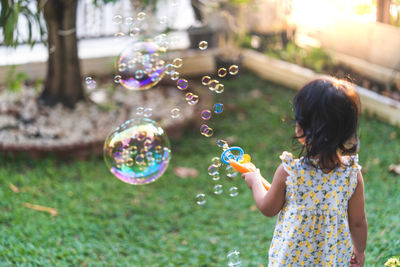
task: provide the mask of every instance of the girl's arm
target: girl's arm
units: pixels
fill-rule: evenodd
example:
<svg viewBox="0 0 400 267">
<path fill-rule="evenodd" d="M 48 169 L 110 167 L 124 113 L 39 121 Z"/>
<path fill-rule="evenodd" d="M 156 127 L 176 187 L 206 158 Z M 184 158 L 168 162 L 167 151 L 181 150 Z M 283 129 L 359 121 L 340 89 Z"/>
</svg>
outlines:
<svg viewBox="0 0 400 267">
<path fill-rule="evenodd" d="M 276 215 L 282 208 L 285 202 L 286 178 L 288 175 L 281 164 L 277 169 L 274 175 L 271 187 L 267 192 L 262 183 L 260 177 L 261 177 L 259 169 L 255 172 L 251 172 L 242 174 L 242 176 L 253 193 L 254 200 L 258 209 L 267 217 L 272 217 Z"/>
<path fill-rule="evenodd" d="M 358 266 L 363 266 L 365 256 L 364 255 L 364 251 L 366 247 L 367 237 L 367 222 L 365 210 L 364 197 L 364 188 L 363 177 L 360 171 L 357 175 L 357 185 L 355 190 L 352 196 L 349 200 L 348 205 L 348 219 L 350 231 L 353 243 L 354 254 L 356 259 L 361 261 Z"/>
</svg>

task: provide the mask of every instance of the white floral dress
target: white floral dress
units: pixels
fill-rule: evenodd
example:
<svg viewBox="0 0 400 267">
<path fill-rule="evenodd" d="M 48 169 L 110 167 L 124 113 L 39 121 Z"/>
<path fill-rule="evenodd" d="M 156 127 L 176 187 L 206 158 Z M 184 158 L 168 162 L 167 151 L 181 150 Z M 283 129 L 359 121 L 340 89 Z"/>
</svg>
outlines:
<svg viewBox="0 0 400 267">
<path fill-rule="evenodd" d="M 319 168 L 306 163 L 304 158 L 294 159 L 292 153 L 284 152 L 280 157 L 285 171 L 289 174 L 286 180 L 286 192 L 284 208 L 279 213 L 273 239 L 269 251 L 269 266 L 283 266 L 287 267 L 302 266 L 349 266 L 352 250 L 352 244 L 348 224 L 347 211 L 348 201 L 357 186 L 357 173 L 362 169 L 358 162 L 358 155 L 341 157 L 345 166 L 339 167 L 329 173 L 325 173 Z"/>
</svg>

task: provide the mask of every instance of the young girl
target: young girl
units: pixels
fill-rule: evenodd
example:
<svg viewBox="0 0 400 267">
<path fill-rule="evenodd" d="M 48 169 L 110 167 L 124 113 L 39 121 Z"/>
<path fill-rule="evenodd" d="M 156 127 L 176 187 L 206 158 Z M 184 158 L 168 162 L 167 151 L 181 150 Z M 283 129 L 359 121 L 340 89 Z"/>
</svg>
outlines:
<svg viewBox="0 0 400 267">
<path fill-rule="evenodd" d="M 255 204 L 265 216 L 272 217 L 279 213 L 273 239 L 269 251 L 269 266 L 283 266 L 287 267 L 304 266 L 363 266 L 365 258 L 364 252 L 367 238 L 367 225 L 364 204 L 363 180 L 357 154 L 358 146 L 357 132 L 359 115 L 359 100 L 355 91 L 345 83 L 335 79 L 326 78 L 312 81 L 303 87 L 294 98 L 293 105 L 296 123 L 295 136 L 303 146 L 304 157 L 295 159 L 291 153 L 285 152 L 281 155 L 282 164 L 276 170 L 270 190 L 267 192 L 262 185 L 259 170 L 241 175 L 253 193 Z"/>
</svg>

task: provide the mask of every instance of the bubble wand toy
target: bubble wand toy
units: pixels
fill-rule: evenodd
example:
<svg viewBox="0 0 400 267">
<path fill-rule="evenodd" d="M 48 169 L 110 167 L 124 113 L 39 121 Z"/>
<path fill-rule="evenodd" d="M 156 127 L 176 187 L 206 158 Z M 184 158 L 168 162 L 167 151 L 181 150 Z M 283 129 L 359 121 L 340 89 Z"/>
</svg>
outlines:
<svg viewBox="0 0 400 267">
<path fill-rule="evenodd" d="M 250 155 L 244 153 L 243 149 L 240 147 L 231 147 L 227 149 L 222 153 L 221 157 L 221 161 L 226 164 L 228 164 L 234 168 L 237 171 L 241 173 L 254 172 L 256 171 L 256 167 L 252 162 L 251 164 L 251 159 Z M 267 191 L 270 189 L 271 185 L 268 181 L 263 178 L 262 178 L 261 182 L 264 187 Z M 234 153 L 231 152 L 236 152 Z"/>
</svg>

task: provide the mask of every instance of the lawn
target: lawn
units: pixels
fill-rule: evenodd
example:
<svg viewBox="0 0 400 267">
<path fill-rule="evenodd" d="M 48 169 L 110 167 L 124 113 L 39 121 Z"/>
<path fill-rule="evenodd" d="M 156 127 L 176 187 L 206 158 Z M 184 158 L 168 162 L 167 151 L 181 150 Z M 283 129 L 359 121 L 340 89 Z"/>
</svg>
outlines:
<svg viewBox="0 0 400 267">
<path fill-rule="evenodd" d="M 25 158 L 0 157 L 0 266 L 7 266 L 183 266 L 227 266 L 227 253 L 238 249 L 243 266 L 267 266 L 267 255 L 276 219 L 264 217 L 255 209 L 250 191 L 239 176 L 229 179 L 223 174 L 220 181 L 213 181 L 207 173 L 211 158 L 222 153 L 216 142 L 218 138 L 236 140 L 231 144 L 241 146 L 252 155 L 253 161 L 269 180 L 279 163 L 279 156 L 284 149 L 297 153 L 296 146 L 292 139 L 293 129 L 290 104 L 295 92 L 284 87 L 264 81 L 251 74 L 243 74 L 235 79 L 226 81 L 224 93 L 215 99 L 225 104 L 224 113 L 215 116 L 209 124 L 216 132 L 211 138 L 200 136 L 199 127 L 187 130 L 183 138 L 171 141 L 173 157 L 166 173 L 157 182 L 143 186 L 131 186 L 121 182 L 110 174 L 101 158 L 93 158 L 87 161 L 59 162 L 52 158 L 33 161 Z M 361 121 L 360 132 L 361 145 L 360 158 L 365 180 L 366 202 L 369 230 L 366 266 L 381 266 L 391 256 L 400 254 L 400 196 L 400 175 L 389 174 L 387 169 L 390 164 L 400 163 L 400 129 L 390 126 L 375 119 L 364 116 Z M 199 177 L 183 179 L 174 175 L 173 169 L 179 166 L 199 169 Z M 24 203 L 38 204 L 58 209 L 59 215 L 53 217 L 46 213 L 27 208 Z M 195 196 L 199 193 L 205 193 L 207 202 L 203 205 L 196 205 Z M 230 186 L 236 186 L 240 189 L 238 197 L 229 197 Z M 215 195 L 212 188 L 217 184 L 223 185 L 224 191 L 221 195 Z M 10 187 L 10 182 L 21 191 L 16 194 Z"/>
</svg>

